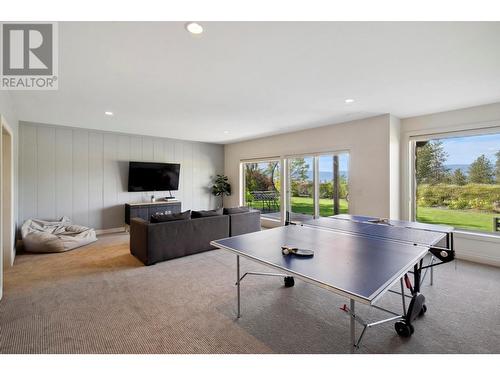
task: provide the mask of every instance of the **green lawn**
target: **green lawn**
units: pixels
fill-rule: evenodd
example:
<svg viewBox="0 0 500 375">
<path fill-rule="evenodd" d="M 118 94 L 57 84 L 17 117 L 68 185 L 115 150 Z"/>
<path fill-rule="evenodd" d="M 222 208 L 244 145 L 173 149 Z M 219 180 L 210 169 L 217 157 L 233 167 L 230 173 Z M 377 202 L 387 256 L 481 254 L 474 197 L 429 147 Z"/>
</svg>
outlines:
<svg viewBox="0 0 500 375">
<path fill-rule="evenodd" d="M 312 215 L 314 210 L 312 198 L 292 197 L 292 212 L 296 213 Z M 329 216 L 333 215 L 333 201 L 330 199 L 319 199 L 319 214 L 322 216 Z M 340 213 L 344 214 L 348 213 L 348 202 L 344 199 L 340 199 Z"/>
<path fill-rule="evenodd" d="M 443 208 L 429 207 L 417 207 L 417 221 L 421 222 L 437 224 L 447 224 L 458 228 L 482 231 L 492 232 L 493 228 L 493 217 L 499 217 L 500 214 L 498 214 L 469 209 L 470 210 L 455 210 Z"/>
<path fill-rule="evenodd" d="M 445 224 L 453 226 L 457 228 L 470 230 L 492 232 L 493 228 L 493 217 L 500 217 L 500 214 L 496 214 L 492 212 L 485 212 L 471 209 L 467 210 L 454 210 L 445 208 L 429 207 L 419 207 L 417 209 L 417 221 L 426 223 L 437 224 Z M 312 198 L 300 197 L 292 197 L 292 212 L 313 215 L 313 203 Z M 320 216 L 329 216 L 333 215 L 333 202 L 329 199 L 320 199 Z M 348 213 L 348 202 L 344 199 L 340 199 L 340 213 Z M 258 209 L 261 207 L 257 205 L 254 207 Z"/>
<path fill-rule="evenodd" d="M 312 198 L 302 197 L 292 197 L 292 212 L 296 213 L 308 214 L 313 215 L 313 202 Z M 320 216 L 329 216 L 333 215 L 333 201 L 330 199 L 320 199 Z M 340 213 L 348 213 L 348 202 L 344 199 L 340 199 Z M 254 202 L 248 202 L 249 206 L 257 209 L 261 209 L 261 205 L 259 201 L 254 204 L 251 204 Z"/>
<path fill-rule="evenodd" d="M 313 202 L 312 198 L 298 197 L 292 197 L 292 212 L 297 213 L 309 214 L 312 215 L 313 213 Z M 333 201 L 330 199 L 319 199 L 320 207 L 320 216 L 329 216 L 333 215 Z M 348 202 L 344 199 L 340 199 L 340 213 L 348 213 Z"/>
</svg>

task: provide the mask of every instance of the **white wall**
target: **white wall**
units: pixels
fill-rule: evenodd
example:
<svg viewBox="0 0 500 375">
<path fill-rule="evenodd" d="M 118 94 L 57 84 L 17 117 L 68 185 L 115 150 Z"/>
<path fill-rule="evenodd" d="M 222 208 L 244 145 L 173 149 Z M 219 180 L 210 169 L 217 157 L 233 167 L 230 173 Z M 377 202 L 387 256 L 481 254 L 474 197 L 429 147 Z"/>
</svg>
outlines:
<svg viewBox="0 0 500 375">
<path fill-rule="evenodd" d="M 239 198 L 238 193 L 240 189 L 239 169 L 240 161 L 248 159 L 290 156 L 288 155 L 349 150 L 350 156 L 349 186 L 350 192 L 350 212 L 354 214 L 362 214 L 383 217 L 389 217 L 391 212 L 390 197 L 390 115 L 382 115 L 376 117 L 339 124 L 289 133 L 225 145 L 225 174 L 228 176 L 233 189 L 233 194 L 225 200 L 225 206 L 235 206 L 239 204 Z"/>
<path fill-rule="evenodd" d="M 124 226 L 124 203 L 129 202 L 138 202 L 149 199 L 150 193 L 127 193 L 128 161 L 137 161 L 179 162 L 181 166 L 181 178 L 178 192 L 174 192 L 177 199 L 182 200 L 182 209 L 204 209 L 215 208 L 217 201 L 210 193 L 209 188 L 215 174 L 223 172 L 223 146 L 219 145 L 162 138 L 149 137 L 25 122 L 20 121 L 20 180 L 19 223 L 30 217 L 47 218 L 58 218 L 64 215 L 71 217 L 75 223 L 101 229 L 117 228 Z"/>
<path fill-rule="evenodd" d="M 412 219 L 410 207 L 411 200 L 410 181 L 410 167 L 408 158 L 410 137 L 439 133 L 454 132 L 459 132 L 500 127 L 500 103 L 492 104 L 432 114 L 414 117 L 401 120 L 401 152 L 404 162 L 401 169 L 401 219 Z M 458 231 L 455 236 L 455 242 L 457 257 L 500 266 L 500 237 L 493 235 L 479 235 Z"/>
<path fill-rule="evenodd" d="M 19 161 L 18 154 L 19 156 L 19 131 L 18 118 L 14 104 L 10 97 L 9 92 L 5 91 L 0 91 L 0 113 L 4 118 L 13 134 L 12 133 L 13 141 L 14 171 L 14 216 L 17 221 L 18 214 L 18 189 L 19 183 L 18 179 Z"/>
<path fill-rule="evenodd" d="M 400 203 L 401 197 L 400 190 L 401 173 L 400 175 L 401 163 L 400 143 L 401 141 L 401 123 L 399 118 L 391 115 L 390 117 L 389 134 L 389 148 L 390 156 L 389 155 L 390 164 L 390 219 L 400 219 Z"/>
<path fill-rule="evenodd" d="M 10 94 L 6 91 L 0 91 L 0 114 L 9 127 L 12 131 L 14 156 L 14 216 L 17 217 L 17 170 L 18 164 L 17 160 L 18 150 L 17 144 L 18 136 L 17 137 L 18 129 L 18 120 L 13 103 L 11 99 Z M 15 253 L 15 249 L 3 249 L 0 253 L 0 299 L 2 298 L 3 292 L 3 268 L 4 268 L 13 264 Z M 0 244 L 3 244 L 3 238 L 0 232 Z M 2 261 L 7 258 L 7 262 Z M 0 151 L 0 158 L 2 154 Z M 2 164 L 0 159 L 0 166 Z M 0 128 L 0 134 L 2 133 Z M 2 182 L 0 179 L 0 185 Z"/>
</svg>

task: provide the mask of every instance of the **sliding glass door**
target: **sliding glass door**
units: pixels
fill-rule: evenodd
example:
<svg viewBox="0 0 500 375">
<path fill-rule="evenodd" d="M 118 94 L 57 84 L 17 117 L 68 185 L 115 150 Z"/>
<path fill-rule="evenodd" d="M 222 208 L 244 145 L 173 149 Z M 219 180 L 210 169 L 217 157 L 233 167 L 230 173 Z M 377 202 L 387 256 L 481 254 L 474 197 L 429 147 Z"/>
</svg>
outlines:
<svg viewBox="0 0 500 375">
<path fill-rule="evenodd" d="M 349 154 L 345 153 L 340 154 L 322 155 L 318 156 L 318 167 L 319 171 L 318 175 L 319 183 L 319 216 L 330 216 L 344 213 L 348 213 L 349 209 L 348 204 L 349 195 L 348 188 L 348 172 Z"/>
<path fill-rule="evenodd" d="M 288 172 L 288 189 L 287 193 L 288 209 L 288 220 L 293 221 L 303 221 L 312 218 L 315 214 L 315 183 L 314 185 L 315 158 L 310 156 L 287 158 Z"/>
<path fill-rule="evenodd" d="M 287 206 L 287 217 L 289 221 L 300 222 L 314 217 L 335 215 L 349 212 L 349 192 L 348 188 L 349 168 L 349 153 L 333 153 L 302 156 L 295 156 L 287 158 L 288 173 Z"/>
<path fill-rule="evenodd" d="M 244 190 L 243 203 L 250 207 L 261 211 L 262 216 L 273 219 L 281 220 L 281 170 L 280 166 L 281 164 L 279 160 L 258 160 L 260 161 L 242 162 Z"/>
</svg>

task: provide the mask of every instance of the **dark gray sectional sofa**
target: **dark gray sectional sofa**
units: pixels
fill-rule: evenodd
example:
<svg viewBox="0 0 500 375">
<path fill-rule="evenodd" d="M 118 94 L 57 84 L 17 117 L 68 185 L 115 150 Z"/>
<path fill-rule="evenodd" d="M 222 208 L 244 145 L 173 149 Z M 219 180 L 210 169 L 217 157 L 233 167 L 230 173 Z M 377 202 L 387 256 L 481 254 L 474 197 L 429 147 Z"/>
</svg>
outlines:
<svg viewBox="0 0 500 375">
<path fill-rule="evenodd" d="M 163 261 L 214 249 L 210 244 L 210 241 L 260 230 L 260 212 L 253 210 L 248 212 L 225 215 L 221 215 L 184 220 L 173 221 L 158 223 L 151 223 L 145 220 L 138 218 L 131 219 L 130 232 L 130 252 L 147 266 Z"/>
<path fill-rule="evenodd" d="M 261 230 L 260 217 L 260 211 L 256 210 L 252 210 L 248 212 L 225 215 L 229 217 L 230 221 L 230 231 L 229 236 L 235 236 L 247 233 L 255 232 Z"/>
</svg>

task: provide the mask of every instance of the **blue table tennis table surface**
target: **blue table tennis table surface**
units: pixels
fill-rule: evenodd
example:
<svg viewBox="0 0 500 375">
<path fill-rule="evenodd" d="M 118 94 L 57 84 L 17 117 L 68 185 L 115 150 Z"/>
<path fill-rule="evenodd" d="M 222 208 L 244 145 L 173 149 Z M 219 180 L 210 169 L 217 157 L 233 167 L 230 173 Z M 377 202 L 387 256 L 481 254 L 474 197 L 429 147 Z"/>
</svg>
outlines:
<svg viewBox="0 0 500 375">
<path fill-rule="evenodd" d="M 433 246 L 437 244 L 441 241 L 446 238 L 446 228 L 432 231 L 428 228 L 424 229 L 420 226 L 414 226 L 410 227 L 401 225 L 390 224 L 377 224 L 366 221 L 361 221 L 349 219 L 344 219 L 340 216 L 322 217 L 301 222 L 302 225 L 339 231 L 374 237 L 384 238 L 391 240 L 417 244 L 427 246 Z M 408 222 L 401 222 L 398 223 L 404 223 L 411 224 Z M 420 224 L 418 223 L 411 223 L 412 224 Z"/>
<path fill-rule="evenodd" d="M 311 223 L 302 226 L 292 225 L 270 229 L 214 241 L 210 242 L 213 246 L 230 251 L 238 255 L 286 272 L 286 273 L 330 290 L 336 293 L 366 304 L 373 304 L 383 293 L 426 255 L 431 244 L 440 240 L 444 234 L 421 231 L 414 233 L 411 240 L 407 241 L 413 231 L 406 228 L 385 227 L 367 223 L 368 228 L 362 228 L 356 222 L 328 219 L 340 222 L 342 227 L 351 224 L 351 230 L 331 230 L 326 223 L 315 225 Z M 285 256 L 280 252 L 283 245 L 314 250 L 314 256 L 310 258 L 301 258 L 293 255 Z M 353 228 L 366 230 L 370 229 L 371 233 L 355 233 Z M 386 234 L 385 239 L 379 232 Z M 373 231 L 378 231 L 374 236 Z"/>
<path fill-rule="evenodd" d="M 448 234 L 454 231 L 454 227 L 446 225 L 439 224 L 432 224 L 410 221 L 387 219 L 387 224 L 393 226 L 415 229 L 431 231 L 436 232 L 446 233 Z M 380 220 L 380 218 L 371 216 L 356 215 L 344 214 L 339 214 L 334 216 L 330 216 L 329 218 L 338 219 L 361 222 L 372 223 L 375 221 Z"/>
</svg>

